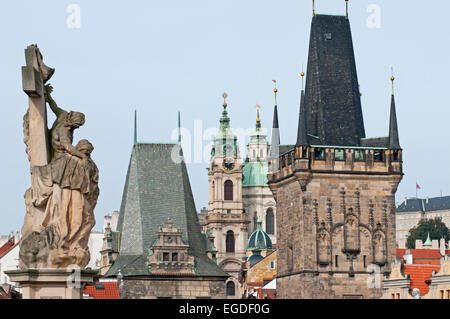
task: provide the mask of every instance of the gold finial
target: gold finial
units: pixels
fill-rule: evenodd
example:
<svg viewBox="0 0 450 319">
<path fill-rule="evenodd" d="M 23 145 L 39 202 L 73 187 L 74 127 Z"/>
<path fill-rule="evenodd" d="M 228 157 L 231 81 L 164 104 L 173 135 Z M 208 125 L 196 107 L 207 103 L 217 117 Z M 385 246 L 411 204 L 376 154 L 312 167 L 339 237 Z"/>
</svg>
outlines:
<svg viewBox="0 0 450 319">
<path fill-rule="evenodd" d="M 391 74 L 392 74 L 390 79 L 392 83 L 392 93 L 394 96 L 394 82 L 395 80 L 393 67 L 391 67 Z"/>
<path fill-rule="evenodd" d="M 261 107 L 259 104 L 256 104 L 257 113 L 257 117 L 256 122 L 259 123 L 261 122 L 260 115 L 259 111 Z"/>
<path fill-rule="evenodd" d="M 360 97 L 362 97 L 362 93 L 360 89 L 360 85 L 358 83 L 358 88 L 360 92 Z"/>
<path fill-rule="evenodd" d="M 277 82 L 276 80 L 272 80 L 274 84 L 274 91 L 273 89 L 275 96 L 275 105 L 277 105 L 277 94 L 278 90 L 277 87 Z"/>
<path fill-rule="evenodd" d="M 304 90 L 304 78 L 305 74 L 303 70 L 303 65 L 302 67 L 302 72 L 300 73 L 302 81 L 302 90 Z"/>
<path fill-rule="evenodd" d="M 226 108 L 227 106 L 226 98 L 228 97 L 227 93 L 224 92 L 222 95 L 222 96 L 224 100 L 223 107 Z"/>
<path fill-rule="evenodd" d="M 316 1 L 312 0 L 313 10 L 313 17 L 315 17 L 315 2 Z"/>
</svg>

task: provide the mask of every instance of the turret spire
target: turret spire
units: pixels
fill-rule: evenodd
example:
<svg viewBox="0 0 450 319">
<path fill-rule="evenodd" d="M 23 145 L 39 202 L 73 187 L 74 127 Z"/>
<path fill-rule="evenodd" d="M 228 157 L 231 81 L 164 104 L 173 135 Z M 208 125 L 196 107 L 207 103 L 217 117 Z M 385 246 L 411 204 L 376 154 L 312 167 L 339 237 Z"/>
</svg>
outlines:
<svg viewBox="0 0 450 319">
<path fill-rule="evenodd" d="M 348 6 L 348 0 L 345 0 L 346 4 L 346 17 L 348 20 L 349 15 Z"/>
<path fill-rule="evenodd" d="M 280 139 L 279 128 L 278 114 L 277 105 L 277 94 L 278 90 L 276 84 L 276 80 L 273 80 L 275 87 L 273 91 L 274 91 L 275 99 L 274 112 L 273 119 L 272 138 L 270 152 L 270 157 L 273 159 L 277 159 L 279 154 Z"/>
<path fill-rule="evenodd" d="M 134 145 L 138 144 L 137 143 L 137 112 L 135 109 L 134 114 Z"/>
<path fill-rule="evenodd" d="M 302 86 L 301 97 L 300 106 L 299 117 L 298 130 L 297 141 L 296 146 L 307 146 L 309 145 L 308 141 L 306 123 L 306 118 L 305 97 L 305 92 Z M 303 79 L 305 74 L 302 71 L 301 75 L 302 79 L 302 83 L 303 83 Z"/>
<path fill-rule="evenodd" d="M 180 116 L 180 112 L 178 112 L 178 143 L 181 143 L 181 123 Z"/>
<path fill-rule="evenodd" d="M 396 110 L 395 104 L 394 89 L 394 83 L 395 77 L 392 75 L 391 79 L 392 83 L 392 87 L 393 89 L 391 99 L 390 117 L 389 128 L 389 148 L 392 149 L 401 149 L 399 141 L 398 127 L 397 123 Z"/>
</svg>

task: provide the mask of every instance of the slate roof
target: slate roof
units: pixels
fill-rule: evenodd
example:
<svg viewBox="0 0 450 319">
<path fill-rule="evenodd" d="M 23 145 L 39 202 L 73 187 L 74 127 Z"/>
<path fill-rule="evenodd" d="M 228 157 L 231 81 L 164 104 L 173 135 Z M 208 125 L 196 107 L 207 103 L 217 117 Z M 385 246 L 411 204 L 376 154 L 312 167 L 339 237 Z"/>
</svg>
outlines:
<svg viewBox="0 0 450 319">
<path fill-rule="evenodd" d="M 117 228 L 120 233 L 120 250 L 117 258 L 105 276 L 116 276 L 120 268 L 122 276 L 151 276 L 146 263 L 149 250 L 156 240 L 159 227 L 165 225 L 167 218 L 171 216 L 174 226 L 183 232 L 183 242 L 190 246 L 189 253 L 194 256 L 195 272 L 196 276 L 219 276 L 228 277 L 229 275 L 222 270 L 211 260 L 206 256 L 204 240 L 199 223 L 185 162 L 177 163 L 172 160 L 172 150 L 176 144 L 139 144 L 134 145 L 128 169 Z"/>
<path fill-rule="evenodd" d="M 279 154 L 281 155 L 290 151 L 294 149 L 295 147 L 295 145 L 280 145 L 279 148 Z"/>
<path fill-rule="evenodd" d="M 363 120 L 357 74 L 351 32 L 349 20 L 344 16 L 315 15 L 312 20 L 305 97 L 305 103 L 307 115 L 307 133 L 319 137 L 323 145 L 350 146 L 359 146 L 361 138 L 365 138 L 365 132 Z"/>
<path fill-rule="evenodd" d="M 406 200 L 406 205 L 404 201 L 403 203 L 396 208 L 396 213 L 409 212 L 426 212 L 444 210 L 450 210 L 450 196 L 446 196 L 442 197 L 428 198 L 428 204 L 426 199 L 414 198 L 410 198 Z"/>
</svg>

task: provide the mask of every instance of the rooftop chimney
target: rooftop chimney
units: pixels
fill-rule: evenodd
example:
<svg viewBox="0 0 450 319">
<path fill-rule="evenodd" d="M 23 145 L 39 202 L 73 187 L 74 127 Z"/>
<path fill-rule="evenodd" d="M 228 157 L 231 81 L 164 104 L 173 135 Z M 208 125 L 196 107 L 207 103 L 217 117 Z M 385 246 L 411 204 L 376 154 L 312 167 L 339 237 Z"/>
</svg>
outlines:
<svg viewBox="0 0 450 319">
<path fill-rule="evenodd" d="M 405 264 L 409 265 L 413 264 L 413 255 L 411 254 L 409 248 L 407 251 L 406 249 L 405 256 L 404 254 L 403 258 L 405 262 Z"/>
<path fill-rule="evenodd" d="M 423 249 L 423 241 L 421 240 L 416 240 L 415 245 L 415 249 Z"/>
<path fill-rule="evenodd" d="M 432 249 L 439 249 L 439 240 L 432 240 Z"/>
<path fill-rule="evenodd" d="M 443 256 L 447 255 L 446 254 L 446 245 L 445 238 L 441 238 L 440 241 L 440 247 L 439 245 L 440 253 Z"/>
</svg>

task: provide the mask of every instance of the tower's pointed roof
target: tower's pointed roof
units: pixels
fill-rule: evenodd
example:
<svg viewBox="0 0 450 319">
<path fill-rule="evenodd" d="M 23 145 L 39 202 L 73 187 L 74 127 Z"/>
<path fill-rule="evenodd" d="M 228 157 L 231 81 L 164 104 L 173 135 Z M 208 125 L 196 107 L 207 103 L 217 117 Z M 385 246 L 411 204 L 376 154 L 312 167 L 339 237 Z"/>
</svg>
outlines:
<svg viewBox="0 0 450 319">
<path fill-rule="evenodd" d="M 277 158 L 279 154 L 280 141 L 280 137 L 279 122 L 278 117 L 277 96 L 278 90 L 275 86 L 274 91 L 275 100 L 274 109 L 273 122 L 272 133 L 271 142 L 270 153 L 270 157 L 273 158 Z M 276 86 L 276 80 L 272 80 L 275 84 Z"/>
<path fill-rule="evenodd" d="M 307 128 L 307 134 L 317 137 L 323 145 L 351 146 L 359 146 L 361 138 L 365 138 L 365 134 L 360 97 L 350 24 L 346 16 L 316 15 L 312 18 L 308 63 L 306 84 L 305 101 Z"/>
<path fill-rule="evenodd" d="M 389 149 L 401 149 L 399 141 L 399 137 L 397 121 L 395 102 L 395 99 L 394 94 L 392 94 L 391 101 L 390 115 L 389 130 Z"/>
<path fill-rule="evenodd" d="M 301 98 L 299 116 L 298 130 L 296 146 L 307 146 L 309 145 L 307 133 L 307 129 L 305 104 L 305 93 L 303 89 L 301 93 Z"/>
<path fill-rule="evenodd" d="M 165 225 L 168 217 L 172 219 L 174 226 L 182 231 L 184 243 L 189 246 L 189 254 L 195 257 L 195 273 L 199 276 L 227 276 L 206 254 L 204 238 L 201 232 L 186 166 L 181 156 L 181 161 L 177 161 L 172 158 L 174 146 L 178 148 L 177 152 L 181 152 L 180 144 L 176 143 L 158 144 L 149 144 L 137 143 L 133 148 L 127 174 L 118 222 L 117 229 L 120 233 L 120 240 L 119 255 L 105 276 L 116 276 L 120 270 L 123 276 L 130 276 L 151 275 L 146 264 L 150 248 L 156 242 L 159 228 Z"/>
</svg>

